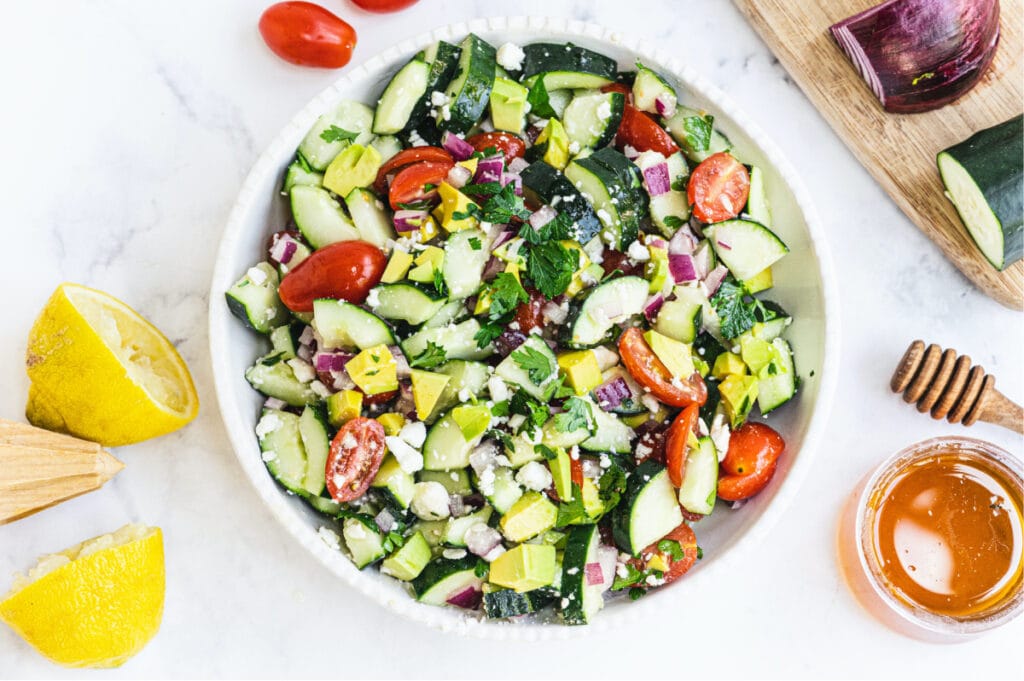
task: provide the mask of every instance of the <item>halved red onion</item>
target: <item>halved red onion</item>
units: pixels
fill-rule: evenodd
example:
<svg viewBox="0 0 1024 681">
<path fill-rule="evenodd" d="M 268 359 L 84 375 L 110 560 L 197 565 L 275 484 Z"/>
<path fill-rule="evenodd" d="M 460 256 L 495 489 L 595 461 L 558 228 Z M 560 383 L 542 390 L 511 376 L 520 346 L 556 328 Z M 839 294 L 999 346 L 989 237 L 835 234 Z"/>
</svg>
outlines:
<svg viewBox="0 0 1024 681">
<path fill-rule="evenodd" d="M 495 249 L 512 239 L 515 234 L 516 233 L 511 230 L 504 229 L 494 238 L 491 244 L 491 250 Z"/>
<path fill-rule="evenodd" d="M 346 363 L 354 357 L 353 353 L 343 352 L 325 352 L 316 353 L 313 359 L 313 363 L 317 371 L 322 371 L 326 372 L 333 371 L 343 371 Z"/>
<path fill-rule="evenodd" d="M 600 585 L 604 583 L 605 579 L 602 568 L 600 563 L 596 562 L 585 564 L 585 569 L 586 581 L 588 586 Z"/>
<path fill-rule="evenodd" d="M 470 158 L 475 151 L 473 146 L 457 135 L 449 131 L 445 131 L 442 135 L 441 142 L 443 148 L 450 153 L 455 160 L 460 161 Z"/>
<path fill-rule="evenodd" d="M 269 257 L 273 261 L 286 266 L 292 259 L 298 247 L 298 242 L 290 235 L 285 233 L 275 235 L 272 246 L 269 252 Z"/>
<path fill-rule="evenodd" d="M 471 178 L 472 174 L 470 170 L 464 166 L 456 164 L 449 171 L 446 180 L 452 187 L 460 189 L 466 185 Z"/>
<path fill-rule="evenodd" d="M 309 346 L 305 345 L 299 345 L 296 350 L 296 354 L 299 358 L 304 360 L 308 362 L 312 362 L 314 353 L 313 349 Z"/>
<path fill-rule="evenodd" d="M 556 218 L 558 214 L 554 209 L 547 205 L 546 204 L 530 215 L 528 219 L 530 226 L 537 230 L 538 230 Z"/>
<path fill-rule="evenodd" d="M 349 375 L 347 371 L 341 370 L 343 371 L 331 371 L 329 372 L 332 379 L 332 386 L 335 391 L 351 390 L 357 387 Z"/>
<path fill-rule="evenodd" d="M 704 241 L 693 253 L 693 259 L 696 272 L 699 279 L 703 280 L 707 275 L 711 269 L 712 259 L 712 250 L 709 242 Z"/>
<path fill-rule="evenodd" d="M 671 183 L 667 163 L 663 162 L 647 168 L 642 171 L 644 180 L 644 184 L 651 197 L 659 196 L 669 192 L 671 189 Z"/>
<path fill-rule="evenodd" d="M 688 254 L 671 254 L 668 256 L 669 264 L 669 270 L 675 282 L 680 283 L 695 281 L 699 279 L 693 256 Z"/>
<path fill-rule="evenodd" d="M 718 289 L 725 278 L 728 274 L 728 270 L 724 265 L 719 265 L 710 272 L 704 279 L 704 283 L 708 290 L 708 296 L 713 295 Z"/>
<path fill-rule="evenodd" d="M 400 233 L 408 233 L 418 231 L 429 214 L 426 210 L 416 210 L 402 209 L 395 212 L 393 217 L 393 221 L 396 231 Z"/>
<path fill-rule="evenodd" d="M 474 609 L 478 607 L 482 598 L 481 592 L 474 587 L 470 586 L 459 592 L 448 597 L 446 602 L 450 605 L 467 609 Z"/>
<path fill-rule="evenodd" d="M 474 177 L 474 183 L 497 182 L 501 180 L 504 167 L 504 155 L 494 156 L 483 158 L 478 161 L 476 171 Z"/>
<path fill-rule="evenodd" d="M 482 273 L 482 279 L 485 281 L 489 281 L 497 276 L 497 274 L 504 270 L 505 263 L 496 257 L 492 256 L 486 265 Z"/>
<path fill-rule="evenodd" d="M 598 399 L 598 403 L 604 410 L 613 409 L 619 407 L 622 401 L 632 396 L 632 393 L 626 381 L 620 376 L 616 376 L 615 378 L 602 384 L 594 389 L 594 393 Z"/>
<path fill-rule="evenodd" d="M 519 174 L 529 166 L 529 163 L 524 159 L 520 157 L 514 157 L 508 164 L 508 172 Z"/>
<path fill-rule="evenodd" d="M 660 292 L 650 296 L 644 306 L 643 312 L 645 317 L 648 321 L 652 321 L 657 315 L 664 303 L 664 295 Z"/>
<path fill-rule="evenodd" d="M 315 332 L 312 326 L 306 325 L 303 330 L 299 337 L 298 342 L 303 345 L 311 345 L 315 340 Z"/>
</svg>

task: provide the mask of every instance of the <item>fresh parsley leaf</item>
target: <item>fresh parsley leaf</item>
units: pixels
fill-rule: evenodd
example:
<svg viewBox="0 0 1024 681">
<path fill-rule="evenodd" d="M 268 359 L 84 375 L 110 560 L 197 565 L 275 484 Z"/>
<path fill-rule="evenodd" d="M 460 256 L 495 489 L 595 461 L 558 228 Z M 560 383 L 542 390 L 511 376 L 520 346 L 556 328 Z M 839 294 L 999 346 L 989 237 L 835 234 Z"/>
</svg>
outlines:
<svg viewBox="0 0 1024 681">
<path fill-rule="evenodd" d="M 447 290 L 442 271 L 436 268 L 433 273 L 433 285 L 438 294 L 446 296 Z"/>
<path fill-rule="evenodd" d="M 486 437 L 497 439 L 506 450 L 513 450 L 515 445 L 510 435 L 503 431 L 496 429 L 487 430 Z"/>
<path fill-rule="evenodd" d="M 520 303 L 525 303 L 529 301 L 529 295 L 515 276 L 507 272 L 501 272 L 496 276 L 487 289 L 487 294 L 490 298 L 491 302 L 488 312 L 490 320 L 496 320 L 515 310 Z"/>
<path fill-rule="evenodd" d="M 680 175 L 673 179 L 670 186 L 671 190 L 681 192 L 686 191 L 687 187 L 687 177 L 683 175 Z"/>
<path fill-rule="evenodd" d="M 605 509 L 610 510 L 618 504 L 622 495 L 625 491 L 626 487 L 626 477 L 624 469 L 620 466 L 614 463 L 602 474 L 598 481 L 599 497 Z"/>
<path fill-rule="evenodd" d="M 631 601 L 635 601 L 642 597 L 647 593 L 646 589 L 638 587 L 634 587 L 629 589 L 628 595 Z"/>
<path fill-rule="evenodd" d="M 721 332 L 724 337 L 732 339 L 751 329 L 756 321 L 755 311 L 760 304 L 747 291 L 745 287 L 730 276 L 723 282 L 710 300 L 711 304 L 720 318 L 721 322 Z"/>
<path fill-rule="evenodd" d="M 438 188 L 438 185 L 431 183 L 425 183 L 423 186 L 423 192 L 428 193 Z"/>
<path fill-rule="evenodd" d="M 393 530 L 386 535 L 382 544 L 382 548 L 387 552 L 392 552 L 402 547 L 405 542 L 404 536 L 399 532 Z"/>
<path fill-rule="evenodd" d="M 559 213 L 549 222 L 536 229 L 526 221 L 522 226 L 518 235 L 530 244 L 539 244 L 554 240 L 562 240 L 570 238 L 572 234 L 573 223 L 570 217 L 564 213 Z"/>
<path fill-rule="evenodd" d="M 525 220 L 530 216 L 530 212 L 525 206 L 522 197 L 516 195 L 514 185 L 510 183 L 488 199 L 483 208 L 482 215 L 483 220 L 492 223 L 509 223 L 513 217 Z"/>
<path fill-rule="evenodd" d="M 482 243 L 480 239 L 476 237 L 471 237 L 467 240 L 473 250 L 478 251 L 482 249 Z"/>
<path fill-rule="evenodd" d="M 699 545 L 697 548 L 697 559 L 700 560 L 703 558 L 703 550 Z"/>
<path fill-rule="evenodd" d="M 551 300 L 566 291 L 579 264 L 579 254 L 575 249 L 569 250 L 557 241 L 549 241 L 541 244 L 533 245 L 529 250 L 527 261 L 527 274 L 543 295 Z"/>
<path fill-rule="evenodd" d="M 571 386 L 565 384 L 565 376 L 560 374 L 556 379 L 549 382 L 545 388 L 542 396 L 543 402 L 548 402 L 552 399 L 562 399 L 576 395 Z"/>
<path fill-rule="evenodd" d="M 476 577 L 481 578 L 485 578 L 489 571 L 489 566 L 487 562 L 479 558 L 474 568 L 474 573 Z"/>
<path fill-rule="evenodd" d="M 509 403 L 509 413 L 521 415 L 526 417 L 532 426 L 539 427 L 545 423 L 549 417 L 550 413 L 548 406 L 533 399 L 523 391 L 517 391 L 512 397 Z"/>
<path fill-rule="evenodd" d="M 678 541 L 669 539 L 664 539 L 658 542 L 657 547 L 660 552 L 667 554 L 671 557 L 673 561 L 678 561 L 684 559 L 684 553 Z"/>
<path fill-rule="evenodd" d="M 583 428 L 592 431 L 592 415 L 590 405 L 585 401 L 577 397 L 572 397 L 567 400 L 563 406 L 564 412 L 555 416 L 554 425 L 559 432 L 571 432 Z"/>
<path fill-rule="evenodd" d="M 501 401 L 495 402 L 491 409 L 492 416 L 498 418 L 506 416 L 510 413 L 509 400 L 503 400 Z"/>
<path fill-rule="evenodd" d="M 540 453 L 545 460 L 553 460 L 557 458 L 557 452 L 549 446 L 542 444 L 538 444 L 533 446 L 536 452 Z"/>
<path fill-rule="evenodd" d="M 472 218 L 482 219 L 482 215 L 480 207 L 474 203 L 467 203 L 465 211 L 457 211 L 452 213 L 452 219 L 456 221 L 473 217 Z"/>
<path fill-rule="evenodd" d="M 621 576 L 617 574 L 613 582 L 611 589 L 616 591 L 631 587 L 644 579 L 645 575 L 638 569 L 629 563 L 624 563 L 625 572 L 625 576 Z"/>
<path fill-rule="evenodd" d="M 692 150 L 696 152 L 700 152 L 708 150 L 712 133 L 714 117 L 710 115 L 704 116 L 694 116 L 686 118 L 683 122 L 684 134 L 687 145 Z"/>
<path fill-rule="evenodd" d="M 511 357 L 520 368 L 527 372 L 530 379 L 533 383 L 540 385 L 550 377 L 554 371 L 551 361 L 547 355 L 531 347 L 525 345 L 511 353 Z"/>
<path fill-rule="evenodd" d="M 411 367 L 416 367 L 428 369 L 435 367 L 446 361 L 446 352 L 445 348 L 431 341 L 427 341 L 427 346 L 423 351 L 411 359 L 409 363 Z"/>
<path fill-rule="evenodd" d="M 567 502 L 564 501 L 558 505 L 558 512 L 556 522 L 556 527 L 562 527 L 573 523 L 579 521 L 587 519 L 587 514 L 583 502 L 580 486 L 572 482 L 572 500 Z"/>
<path fill-rule="evenodd" d="M 501 187 L 499 182 L 483 182 L 485 183 L 467 184 L 459 190 L 464 194 L 473 197 L 489 197 L 499 192 Z"/>
<path fill-rule="evenodd" d="M 684 223 L 683 219 L 674 215 L 664 216 L 663 221 L 665 226 L 673 229 L 677 229 L 683 225 Z"/>
<path fill-rule="evenodd" d="M 322 140 L 329 143 L 335 142 L 355 140 L 359 136 L 360 132 L 352 132 L 335 125 L 331 125 L 320 134 Z"/>
<path fill-rule="evenodd" d="M 480 329 L 474 336 L 474 340 L 476 340 L 478 348 L 485 348 L 501 335 L 503 331 L 503 327 L 497 323 L 486 323 L 481 325 Z"/>
</svg>

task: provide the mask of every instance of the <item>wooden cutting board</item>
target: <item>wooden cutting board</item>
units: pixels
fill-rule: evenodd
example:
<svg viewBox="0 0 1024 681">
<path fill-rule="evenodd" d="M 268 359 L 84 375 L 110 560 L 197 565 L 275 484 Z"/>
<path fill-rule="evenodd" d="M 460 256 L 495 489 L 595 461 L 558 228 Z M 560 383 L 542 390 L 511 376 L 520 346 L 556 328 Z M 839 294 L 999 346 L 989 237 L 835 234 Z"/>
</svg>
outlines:
<svg viewBox="0 0 1024 681">
<path fill-rule="evenodd" d="M 985 76 L 971 91 L 950 105 L 922 114 L 887 114 L 827 32 L 831 24 L 877 4 L 882 0 L 734 0 L 827 121 L 902 210 L 976 286 L 1003 305 L 1019 310 L 1024 302 L 1024 260 L 999 273 L 981 256 L 946 196 L 934 161 L 937 153 L 974 133 L 1020 114 L 1024 105 L 1024 61 L 1022 57 L 1024 0 L 1001 0 L 1001 39 L 995 57 Z M 907 254 L 908 265 L 916 254 Z"/>
</svg>

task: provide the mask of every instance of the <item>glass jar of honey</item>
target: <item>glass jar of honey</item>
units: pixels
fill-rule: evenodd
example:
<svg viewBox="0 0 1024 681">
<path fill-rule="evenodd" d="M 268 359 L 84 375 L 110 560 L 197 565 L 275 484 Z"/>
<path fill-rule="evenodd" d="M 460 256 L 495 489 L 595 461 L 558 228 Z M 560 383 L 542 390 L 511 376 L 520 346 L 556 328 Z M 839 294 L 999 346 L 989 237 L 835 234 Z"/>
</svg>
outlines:
<svg viewBox="0 0 1024 681">
<path fill-rule="evenodd" d="M 1024 542 L 1023 464 L 1003 449 L 977 439 L 952 437 L 927 440 L 896 453 L 871 473 L 852 498 L 844 516 L 840 536 L 840 551 L 843 567 L 855 593 L 868 609 L 901 632 L 929 640 L 962 640 L 1009 621 L 1024 608 L 1022 577 Z"/>
</svg>

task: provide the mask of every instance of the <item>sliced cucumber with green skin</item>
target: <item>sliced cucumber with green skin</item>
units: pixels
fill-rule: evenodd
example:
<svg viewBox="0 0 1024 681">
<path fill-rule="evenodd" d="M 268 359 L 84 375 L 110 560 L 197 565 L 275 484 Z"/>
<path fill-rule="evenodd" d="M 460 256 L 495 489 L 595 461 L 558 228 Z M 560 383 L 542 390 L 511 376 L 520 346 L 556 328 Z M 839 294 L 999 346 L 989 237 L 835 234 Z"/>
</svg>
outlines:
<svg viewBox="0 0 1024 681">
<path fill-rule="evenodd" d="M 548 91 L 545 79 L 539 78 L 533 83 L 528 92 L 527 101 L 532 115 L 544 118 L 550 118 L 554 117 L 560 119 L 572 98 L 572 91 L 567 89 Z"/>
<path fill-rule="evenodd" d="M 595 428 L 592 436 L 580 443 L 580 447 L 585 450 L 597 452 L 628 453 L 632 451 L 632 442 L 635 437 L 633 429 L 623 423 L 613 414 L 605 412 L 595 404 L 591 410 L 594 418 Z"/>
<path fill-rule="evenodd" d="M 637 62 L 637 71 L 632 88 L 634 106 L 643 111 L 660 115 L 674 113 L 677 102 L 677 96 L 675 91 L 661 75 Z"/>
<path fill-rule="evenodd" d="M 459 395 L 464 391 L 475 398 L 482 394 L 490 376 L 490 367 L 480 362 L 456 359 L 448 361 L 432 370 L 433 372 L 448 375 L 450 379 L 443 389 L 430 415 L 425 421 L 430 424 L 437 419 L 440 415 L 461 402 Z"/>
<path fill-rule="evenodd" d="M 377 316 L 347 301 L 328 299 L 314 300 L 313 325 L 323 340 L 325 348 L 357 348 L 361 350 L 379 345 L 395 345 L 396 340 L 389 326 Z"/>
<path fill-rule="evenodd" d="M 523 46 L 524 57 L 520 79 L 527 80 L 541 73 L 564 71 L 587 74 L 597 76 L 604 80 L 603 84 L 613 81 L 616 77 L 618 64 L 614 59 L 588 49 L 571 44 L 545 43 L 534 43 Z M 599 87 L 590 85 L 573 85 L 568 87 Z"/>
<path fill-rule="evenodd" d="M 560 213 L 565 213 L 574 223 L 573 232 L 570 236 L 581 244 L 588 242 L 601 231 L 601 223 L 592 206 L 566 177 L 552 166 L 542 161 L 535 161 L 521 172 L 525 195 L 532 201 L 549 205 Z"/>
<path fill-rule="evenodd" d="M 356 566 L 361 569 L 384 558 L 386 554 L 383 544 L 383 538 L 376 528 L 371 528 L 360 520 L 355 518 L 347 518 L 343 521 L 342 534 L 346 545 Z"/>
<path fill-rule="evenodd" d="M 360 102 L 350 101 L 342 101 L 334 110 L 323 115 L 317 120 L 299 146 L 298 151 L 307 161 L 313 170 L 324 171 L 335 157 L 351 143 L 366 145 L 373 139 L 371 128 L 374 114 L 370 108 Z M 355 140 L 340 140 L 326 141 L 323 136 L 333 126 L 349 132 L 359 133 Z"/>
<path fill-rule="evenodd" d="M 289 193 L 293 187 L 301 185 L 318 186 L 322 185 L 323 177 L 323 173 L 312 170 L 304 160 L 296 159 L 289 166 L 286 172 L 283 190 L 285 193 Z"/>
<path fill-rule="evenodd" d="M 326 489 L 325 482 L 326 476 L 325 472 L 330 446 L 330 440 L 326 420 L 318 408 L 307 405 L 300 417 L 298 426 L 306 456 L 306 471 L 303 481 L 303 487 L 310 496 L 320 496 Z"/>
<path fill-rule="evenodd" d="M 603 93 L 598 91 L 575 97 L 565 110 L 562 119 L 570 143 L 575 143 L 581 148 L 600 148 L 610 143 L 618 130 L 626 100 L 622 93 L 614 92 Z"/>
<path fill-rule="evenodd" d="M 484 611 L 488 618 L 497 619 L 504 619 L 537 612 L 555 601 L 557 597 L 552 590 L 536 589 L 522 594 L 508 588 L 483 594 L 483 603 Z"/>
<path fill-rule="evenodd" d="M 661 464 L 650 459 L 638 465 L 627 481 L 627 487 L 619 504 L 613 512 L 613 534 L 616 544 L 621 550 L 634 556 L 652 543 L 663 537 L 683 522 L 675 489 L 668 478 L 668 470 Z"/>
<path fill-rule="evenodd" d="M 468 529 L 474 525 L 481 523 L 486 524 L 490 518 L 493 510 L 490 506 L 485 506 L 476 512 L 457 518 L 451 518 L 447 521 L 447 525 L 442 539 L 444 543 L 450 546 L 461 547 L 466 547 L 465 536 Z"/>
<path fill-rule="evenodd" d="M 469 466 L 469 458 L 472 451 L 482 441 L 483 434 L 467 440 L 451 412 L 443 416 L 430 427 L 423 445 L 424 470 L 445 471 L 464 468 Z"/>
<path fill-rule="evenodd" d="M 567 537 L 563 561 L 561 592 L 561 615 L 567 625 L 583 625 L 589 623 L 596 613 L 603 607 L 604 603 L 600 586 L 591 586 L 587 584 L 586 571 L 587 564 L 598 563 L 598 550 L 600 543 L 600 534 L 596 525 L 577 525 L 572 528 Z"/>
<path fill-rule="evenodd" d="M 704 228 L 704 235 L 710 241 L 718 259 L 740 280 L 750 279 L 779 260 L 789 252 L 788 247 L 779 237 L 766 227 L 756 222 L 740 219 L 734 219 L 712 224 Z"/>
<path fill-rule="evenodd" d="M 606 341 L 613 326 L 641 313 L 648 295 L 649 285 L 646 280 L 635 276 L 624 276 L 604 282 L 593 288 L 582 303 L 575 317 L 568 326 L 568 343 L 575 347 L 591 347 Z"/>
<path fill-rule="evenodd" d="M 447 298 L 440 296 L 432 289 L 404 283 L 382 284 L 374 289 L 367 302 L 373 301 L 370 306 L 374 313 L 385 319 L 402 320 L 414 325 L 419 325 L 436 314 L 447 303 Z"/>
<path fill-rule="evenodd" d="M 621 221 L 619 237 L 619 247 L 625 250 L 637 238 L 641 220 L 648 215 L 648 197 L 642 186 L 641 171 L 620 152 L 609 146 L 596 151 L 588 158 L 601 164 L 617 176 L 618 180 L 616 195 L 619 217 Z"/>
<path fill-rule="evenodd" d="M 294 321 L 293 323 L 282 325 L 273 329 L 270 334 L 270 339 L 272 347 L 272 354 L 280 354 L 284 360 L 295 358 L 297 355 L 299 344 L 299 337 L 301 336 L 303 325 Z"/>
<path fill-rule="evenodd" d="M 292 188 L 290 195 L 291 210 L 296 225 L 303 236 L 314 248 L 318 249 L 333 243 L 360 239 L 360 234 L 355 226 L 344 212 L 336 199 L 326 190 L 320 187 L 300 185 Z"/>
<path fill-rule="evenodd" d="M 544 340 L 538 335 L 530 335 L 521 346 L 509 354 L 495 369 L 495 374 L 508 383 L 512 383 L 534 398 L 542 400 L 546 389 L 552 380 L 557 379 L 558 369 L 557 358 Z M 539 383 L 534 381 L 527 370 L 523 369 L 520 363 L 528 353 L 539 355 L 547 360 L 549 370 L 545 379 Z"/>
<path fill-rule="evenodd" d="M 419 602 L 440 606 L 447 605 L 448 599 L 468 589 L 481 590 L 483 580 L 475 574 L 478 558 L 472 555 L 468 555 L 460 559 L 454 560 L 440 557 L 429 563 L 423 571 L 411 582 L 415 596 Z"/>
<path fill-rule="evenodd" d="M 719 464 L 716 448 L 708 436 L 699 439 L 699 446 L 689 451 L 687 455 L 684 478 L 678 493 L 679 503 L 689 512 L 707 516 L 713 511 L 716 499 Z"/>
<path fill-rule="evenodd" d="M 713 127 L 713 117 L 691 108 L 684 106 L 678 106 L 674 115 L 662 120 L 663 125 L 680 147 L 685 155 L 694 163 L 698 163 L 715 153 L 729 151 L 732 147 L 731 143 L 725 135 Z"/>
<path fill-rule="evenodd" d="M 381 156 L 381 163 L 384 163 L 403 150 L 404 146 L 398 138 L 393 136 L 377 136 L 369 145 L 374 147 Z"/>
<path fill-rule="evenodd" d="M 494 353 L 493 344 L 489 344 L 483 348 L 478 347 L 475 337 L 481 328 L 478 319 L 471 318 L 452 326 L 447 326 L 436 328 L 423 329 L 406 339 L 401 345 L 404 354 L 408 357 L 415 357 L 422 353 L 427 347 L 427 342 L 432 342 L 444 348 L 448 359 L 457 359 L 478 360 L 485 359 Z"/>
<path fill-rule="evenodd" d="M 386 491 L 394 505 L 401 509 L 408 509 L 414 495 L 416 481 L 412 474 L 405 472 L 400 466 L 394 455 L 389 454 L 383 460 L 372 482 L 370 487 Z"/>
<path fill-rule="evenodd" d="M 486 109 L 495 78 L 496 60 L 496 51 L 494 47 L 474 34 L 469 34 L 460 45 L 461 51 L 455 77 L 449 84 L 446 91 L 448 99 L 447 107 L 448 117 L 438 115 L 437 128 L 461 134 L 465 134 L 475 125 Z"/>
<path fill-rule="evenodd" d="M 759 337 L 767 341 L 772 341 L 781 336 L 792 322 L 792 317 L 783 312 L 780 316 L 763 323 L 760 330 Z"/>
<path fill-rule="evenodd" d="M 674 298 L 664 303 L 659 311 L 653 327 L 659 333 L 684 343 L 692 343 L 696 338 L 701 328 L 702 314 L 707 299 L 702 290 L 697 287 L 678 285 L 673 289 Z"/>
<path fill-rule="evenodd" d="M 458 299 L 465 298 L 476 293 L 481 285 L 483 271 L 490 257 L 487 234 L 478 229 L 467 229 L 456 232 L 449 237 L 445 245 L 445 256 L 443 268 L 443 277 L 451 298 Z"/>
<path fill-rule="evenodd" d="M 765 375 L 759 375 L 757 403 L 762 415 L 766 415 L 787 402 L 795 395 L 797 388 L 797 377 L 791 348 L 787 342 L 780 338 L 774 338 L 771 342 L 778 352 L 779 359 L 775 364 L 775 373 L 765 372 Z"/>
<path fill-rule="evenodd" d="M 772 220 L 770 208 L 764 183 L 764 173 L 760 168 L 753 166 L 748 166 L 750 179 L 749 195 L 744 212 L 750 219 L 761 224 L 770 229 L 772 225 Z"/>
<path fill-rule="evenodd" d="M 309 496 L 304 498 L 312 508 L 325 515 L 336 518 L 342 509 L 341 505 L 331 499 L 320 496 Z"/>
<path fill-rule="evenodd" d="M 523 488 L 515 481 L 514 472 L 511 468 L 503 467 L 498 467 L 493 470 L 494 478 L 488 485 L 482 484 L 475 474 L 473 479 L 477 487 L 495 510 L 500 514 L 504 515 L 523 494 Z"/>
<path fill-rule="evenodd" d="M 229 310 L 249 328 L 261 333 L 269 333 L 288 319 L 289 313 L 278 297 L 279 276 L 275 268 L 267 262 L 261 262 L 249 270 L 242 278 L 226 291 L 225 296 Z"/>
<path fill-rule="evenodd" d="M 938 168 L 948 197 L 956 209 L 964 225 L 984 257 L 998 270 L 1002 271 L 1024 257 L 1024 152 L 1024 116 L 1018 116 L 1001 124 L 979 131 L 966 140 L 939 153 L 937 157 Z"/>
<path fill-rule="evenodd" d="M 416 473 L 416 478 L 418 482 L 437 482 L 443 485 L 451 495 L 468 495 L 473 493 L 473 489 L 470 482 L 469 476 L 465 469 L 457 469 L 450 471 L 432 471 L 422 470 Z"/>
<path fill-rule="evenodd" d="M 258 359 L 253 366 L 246 370 L 245 377 L 252 387 L 266 396 L 280 399 L 291 406 L 300 407 L 318 402 L 319 396 L 306 384 L 301 382 L 296 378 L 292 369 L 280 355 L 272 355 Z"/>
<path fill-rule="evenodd" d="M 388 242 L 396 238 L 392 222 L 381 201 L 370 190 L 363 188 L 355 188 L 345 199 L 352 220 L 362 240 L 369 242 L 382 249 L 386 247 Z"/>
<path fill-rule="evenodd" d="M 432 328 L 442 327 L 454 322 L 461 321 L 470 315 L 469 314 L 464 300 L 450 300 L 441 307 L 431 318 L 424 322 L 423 328 L 427 329 Z"/>
<path fill-rule="evenodd" d="M 308 492 L 304 484 L 307 472 L 307 458 L 300 432 L 300 417 L 289 412 L 264 408 L 257 426 L 259 437 L 259 446 L 266 466 L 276 481 L 293 493 L 303 495 Z"/>
<path fill-rule="evenodd" d="M 407 124 L 399 136 L 408 139 L 414 131 L 426 141 L 432 144 L 439 143 L 440 134 L 429 114 L 432 107 L 431 96 L 434 91 L 443 91 L 455 75 L 461 53 L 461 48 L 444 41 L 439 41 L 427 49 L 426 58 L 430 63 L 427 88 L 414 108 Z"/>
<path fill-rule="evenodd" d="M 590 157 L 574 159 L 565 169 L 565 177 L 591 202 L 603 227 L 601 234 L 602 240 L 618 249 L 628 248 L 628 242 L 623 248 L 622 239 L 630 237 L 623 228 L 623 222 L 619 213 L 619 197 L 623 192 L 616 175 L 604 165 Z M 636 238 L 635 229 L 629 243 Z"/>
<path fill-rule="evenodd" d="M 374 133 L 380 135 L 390 135 L 400 132 L 406 127 L 417 104 L 426 92 L 432 67 L 425 61 L 419 58 L 414 58 L 399 70 L 393 77 L 383 92 L 377 104 L 372 127 Z"/>
</svg>

